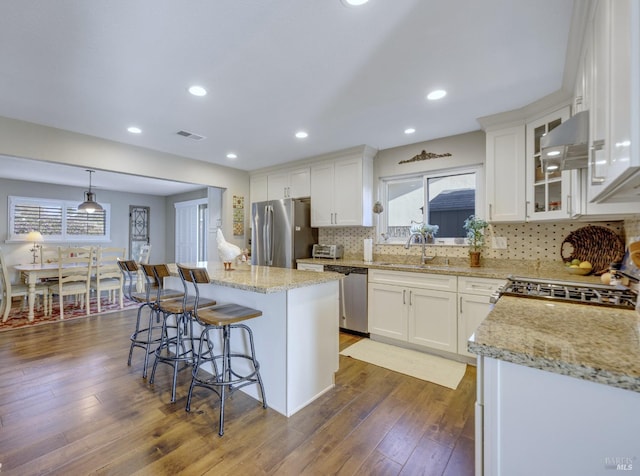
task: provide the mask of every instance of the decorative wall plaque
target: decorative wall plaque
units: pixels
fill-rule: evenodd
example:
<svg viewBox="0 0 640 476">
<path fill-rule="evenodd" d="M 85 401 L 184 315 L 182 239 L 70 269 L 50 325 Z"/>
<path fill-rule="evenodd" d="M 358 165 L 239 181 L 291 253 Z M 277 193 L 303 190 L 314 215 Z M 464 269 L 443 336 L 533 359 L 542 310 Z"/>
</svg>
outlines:
<svg viewBox="0 0 640 476">
<path fill-rule="evenodd" d="M 415 156 L 410 159 L 400 161 L 399 164 L 411 163 L 414 162 L 432 159 L 446 157 L 451 157 L 452 155 L 451 153 L 435 154 L 437 153 L 427 152 L 424 149 L 421 153 Z"/>
</svg>

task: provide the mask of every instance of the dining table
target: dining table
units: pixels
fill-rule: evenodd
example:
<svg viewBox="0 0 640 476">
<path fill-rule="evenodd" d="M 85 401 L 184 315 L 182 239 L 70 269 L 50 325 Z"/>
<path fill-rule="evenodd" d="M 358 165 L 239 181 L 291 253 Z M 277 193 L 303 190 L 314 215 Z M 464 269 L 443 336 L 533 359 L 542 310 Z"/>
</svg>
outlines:
<svg viewBox="0 0 640 476">
<path fill-rule="evenodd" d="M 20 272 L 25 279 L 25 281 L 28 286 L 28 321 L 31 322 L 34 320 L 34 306 L 36 285 L 46 278 L 57 278 L 59 275 L 59 264 L 55 262 L 51 263 L 20 264 L 14 265 L 14 269 Z"/>
</svg>

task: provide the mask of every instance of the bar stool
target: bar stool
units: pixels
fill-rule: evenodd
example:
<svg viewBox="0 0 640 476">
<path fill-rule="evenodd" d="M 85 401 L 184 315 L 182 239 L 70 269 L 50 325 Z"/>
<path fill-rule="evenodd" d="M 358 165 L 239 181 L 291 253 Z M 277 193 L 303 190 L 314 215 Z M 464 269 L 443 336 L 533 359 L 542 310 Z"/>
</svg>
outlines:
<svg viewBox="0 0 640 476">
<path fill-rule="evenodd" d="M 255 350 L 252 330 L 247 326 L 238 322 L 261 316 L 262 312 L 258 310 L 236 304 L 225 304 L 214 307 L 194 310 L 193 315 L 196 320 L 203 328 L 197 353 L 187 400 L 186 411 L 190 411 L 193 389 L 197 386 L 210 389 L 220 397 L 219 435 L 224 436 L 224 419 L 225 399 L 238 389 L 248 385 L 255 384 L 259 386 L 263 407 L 267 408 L 264 386 L 259 371 L 260 367 L 255 355 Z M 196 294 L 196 300 L 199 300 L 199 284 L 210 282 L 205 268 L 188 268 L 179 266 L 180 275 L 186 281 L 193 283 Z M 232 329 L 236 329 L 246 332 L 250 349 L 250 354 L 231 352 L 230 339 Z M 222 352 L 217 355 L 214 351 L 214 343 L 211 337 L 212 332 L 219 333 L 222 332 Z M 250 368 L 245 371 L 239 371 L 237 364 L 242 360 L 250 362 Z M 205 366 L 211 369 L 213 373 L 206 371 Z"/>
<path fill-rule="evenodd" d="M 194 342 L 192 314 L 196 308 L 204 308 L 214 306 L 217 301 L 209 299 L 198 299 L 194 296 L 190 296 L 183 280 L 184 290 L 180 299 L 159 300 L 157 304 L 159 313 L 163 315 L 162 324 L 161 342 L 155 350 L 155 359 L 149 383 L 153 384 L 158 363 L 164 363 L 170 365 L 173 370 L 171 402 L 175 402 L 178 372 L 194 363 Z M 153 265 L 153 271 L 157 281 L 161 282 L 170 275 L 167 265 Z M 175 317 L 175 326 L 170 325 L 169 320 L 170 315 Z M 186 365 L 180 370 L 181 363 Z M 175 330 L 175 334 L 169 330 Z"/>
<path fill-rule="evenodd" d="M 143 271 L 146 282 L 146 292 L 134 292 L 134 285 L 137 289 L 137 283 L 139 275 L 139 266 L 134 260 L 119 260 L 118 264 L 123 274 L 123 293 L 129 300 L 140 303 L 137 314 L 135 329 L 130 338 L 131 342 L 127 365 L 131 366 L 133 351 L 135 347 L 142 348 L 145 352 L 143 371 L 143 378 L 147 378 L 149 355 L 154 352 L 161 339 L 161 326 L 156 302 L 162 300 L 182 298 L 183 292 L 164 288 L 156 282 L 155 276 L 152 265 Z M 146 307 L 149 311 L 147 324 L 142 324 L 142 312 Z M 154 325 L 154 316 L 156 321 Z"/>
</svg>

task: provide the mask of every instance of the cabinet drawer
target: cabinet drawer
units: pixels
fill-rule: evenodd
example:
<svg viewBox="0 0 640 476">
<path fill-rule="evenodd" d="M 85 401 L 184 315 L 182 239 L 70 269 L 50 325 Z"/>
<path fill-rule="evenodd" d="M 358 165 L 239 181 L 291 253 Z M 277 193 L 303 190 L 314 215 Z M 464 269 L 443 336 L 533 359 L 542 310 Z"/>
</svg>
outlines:
<svg viewBox="0 0 640 476">
<path fill-rule="evenodd" d="M 325 267 L 321 264 L 307 263 L 298 263 L 297 265 L 297 269 L 300 270 L 312 271 L 319 272 L 323 272 Z"/>
<path fill-rule="evenodd" d="M 483 295 L 487 296 L 493 293 L 499 287 L 505 284 L 506 280 L 501 279 L 485 278 L 463 277 L 458 277 L 458 284 L 457 291 L 460 293 Z"/>
<path fill-rule="evenodd" d="M 457 284 L 457 276 L 432 274 L 417 272 L 390 271 L 386 270 L 369 269 L 369 282 L 374 282 L 384 284 L 389 284 L 401 286 L 408 286 L 425 289 L 430 289 L 455 292 Z"/>
</svg>

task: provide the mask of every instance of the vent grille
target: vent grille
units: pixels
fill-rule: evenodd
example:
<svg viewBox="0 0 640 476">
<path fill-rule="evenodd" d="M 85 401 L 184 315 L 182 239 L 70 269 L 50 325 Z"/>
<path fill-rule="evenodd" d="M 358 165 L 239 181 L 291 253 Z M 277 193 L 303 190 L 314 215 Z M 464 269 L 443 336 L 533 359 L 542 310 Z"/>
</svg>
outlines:
<svg viewBox="0 0 640 476">
<path fill-rule="evenodd" d="M 183 137 L 198 141 L 205 139 L 205 137 L 188 131 L 182 130 L 181 130 L 177 132 L 177 135 L 183 136 Z"/>
</svg>

